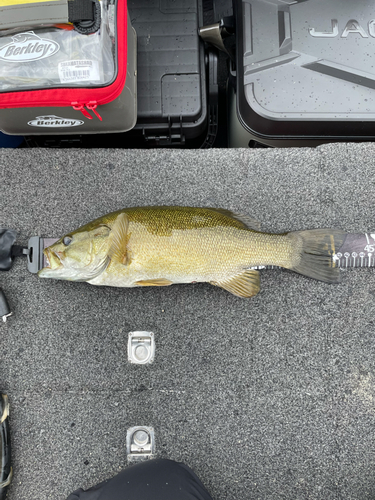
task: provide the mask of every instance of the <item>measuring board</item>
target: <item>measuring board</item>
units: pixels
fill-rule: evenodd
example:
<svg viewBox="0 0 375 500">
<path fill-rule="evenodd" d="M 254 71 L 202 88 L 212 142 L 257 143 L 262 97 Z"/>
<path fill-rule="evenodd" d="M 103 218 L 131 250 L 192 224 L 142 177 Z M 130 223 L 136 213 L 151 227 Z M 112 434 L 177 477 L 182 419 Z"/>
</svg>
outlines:
<svg viewBox="0 0 375 500">
<path fill-rule="evenodd" d="M 373 233 L 356 233 L 344 235 L 343 241 L 338 249 L 336 249 L 333 240 L 327 240 L 325 248 L 332 258 L 332 266 L 343 269 L 354 268 L 366 268 L 375 267 L 375 232 Z M 43 253 L 44 249 L 57 241 L 57 238 L 43 238 L 39 236 L 35 236 L 29 239 L 28 247 L 14 245 L 15 237 L 15 231 L 0 228 L 0 261 L 3 265 L 0 269 L 5 271 L 10 269 L 13 257 L 22 255 L 27 256 L 27 266 L 29 271 L 35 274 L 46 265 L 45 257 Z M 2 290 L 0 288 L 0 319 L 6 322 L 7 318 L 12 315 L 9 305 Z M 277 266 L 268 266 L 261 265 L 251 267 L 251 269 L 257 270 L 282 269 Z"/>
<path fill-rule="evenodd" d="M 332 251 L 332 261 L 339 267 L 343 269 L 352 268 L 356 268 L 375 267 L 375 230 L 374 233 L 349 233 L 344 236 L 343 242 L 339 248 Z M 29 239 L 28 248 L 23 250 L 28 259 L 28 270 L 33 273 L 36 273 L 46 265 L 45 258 L 43 254 L 43 250 L 58 240 L 55 238 L 44 238 L 36 236 Z M 259 265 L 250 268 L 255 270 L 272 269 L 281 269 L 277 266 Z M 332 245 L 331 241 L 327 241 L 327 245 Z"/>
<path fill-rule="evenodd" d="M 332 254 L 332 259 L 341 269 L 354 268 L 375 267 L 375 230 L 374 233 L 349 233 L 345 235 L 343 243 L 337 251 Z M 28 267 L 30 272 L 37 273 L 46 263 L 43 253 L 43 249 L 57 241 L 58 239 L 34 237 L 29 240 L 29 249 L 34 256 L 33 263 L 29 257 Z M 250 268 L 256 270 L 260 270 L 265 269 L 269 270 L 282 268 L 275 266 L 264 266 L 261 265 Z"/>
<path fill-rule="evenodd" d="M 333 259 L 342 269 L 351 268 L 375 267 L 375 231 L 374 233 L 354 234 L 347 234 L 343 243 L 339 250 L 333 255 Z"/>
</svg>

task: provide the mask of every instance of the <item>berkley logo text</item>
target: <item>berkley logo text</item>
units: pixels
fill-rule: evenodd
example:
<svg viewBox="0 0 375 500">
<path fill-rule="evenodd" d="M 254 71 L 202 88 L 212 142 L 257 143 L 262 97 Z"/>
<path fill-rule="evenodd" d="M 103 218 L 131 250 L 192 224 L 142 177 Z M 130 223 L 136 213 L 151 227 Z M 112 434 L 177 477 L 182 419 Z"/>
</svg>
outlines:
<svg viewBox="0 0 375 500">
<path fill-rule="evenodd" d="M 59 51 L 60 47 L 58 43 L 52 40 L 41 38 L 31 31 L 18 34 L 12 37 L 12 42 L 5 45 L 0 48 L 0 59 L 9 62 L 28 62 L 43 59 L 53 55 Z"/>
<path fill-rule="evenodd" d="M 375 19 L 369 21 L 367 27 L 367 31 L 356 19 L 350 19 L 346 24 L 340 36 L 342 38 L 347 38 L 349 34 L 359 34 L 363 38 L 375 37 Z M 331 19 L 331 24 L 332 28 L 331 31 L 318 31 L 313 28 L 309 28 L 309 32 L 311 36 L 315 37 L 324 38 L 333 38 L 339 36 L 339 24 L 337 19 Z"/>
<path fill-rule="evenodd" d="M 63 128 L 69 127 L 73 127 L 83 125 L 84 121 L 80 120 L 63 118 L 53 115 L 49 115 L 45 116 L 40 116 L 35 118 L 35 119 L 28 122 L 28 126 L 39 127 L 65 127 Z"/>
</svg>

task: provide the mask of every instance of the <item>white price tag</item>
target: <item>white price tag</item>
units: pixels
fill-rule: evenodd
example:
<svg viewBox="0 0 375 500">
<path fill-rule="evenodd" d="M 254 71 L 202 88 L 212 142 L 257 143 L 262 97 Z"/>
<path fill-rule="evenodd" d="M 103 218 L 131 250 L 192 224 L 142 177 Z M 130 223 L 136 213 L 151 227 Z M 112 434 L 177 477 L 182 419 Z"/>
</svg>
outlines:
<svg viewBox="0 0 375 500">
<path fill-rule="evenodd" d="M 70 61 L 65 61 L 58 64 L 58 70 L 59 76 L 61 83 L 84 82 L 89 82 L 100 81 L 100 77 L 99 66 L 97 61 L 87 60 L 72 60 Z"/>
<path fill-rule="evenodd" d="M 108 6 L 108 18 L 109 32 L 111 37 L 115 37 L 115 6 L 112 4 Z"/>
</svg>

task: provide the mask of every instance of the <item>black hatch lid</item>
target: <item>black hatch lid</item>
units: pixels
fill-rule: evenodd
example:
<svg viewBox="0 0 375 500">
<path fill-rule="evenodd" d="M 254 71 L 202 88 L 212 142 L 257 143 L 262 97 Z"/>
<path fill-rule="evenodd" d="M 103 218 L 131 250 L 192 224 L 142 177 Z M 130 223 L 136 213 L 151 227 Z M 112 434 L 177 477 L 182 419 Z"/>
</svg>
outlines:
<svg viewBox="0 0 375 500">
<path fill-rule="evenodd" d="M 207 114 L 205 70 L 203 45 L 198 36 L 198 28 L 203 22 L 202 2 L 198 0 L 129 0 L 128 6 L 134 28 L 137 34 L 138 75 L 137 122 L 135 129 L 164 130 L 171 122 L 181 127 L 187 137 L 200 135 L 200 128 L 205 129 Z"/>
<path fill-rule="evenodd" d="M 349 1 L 335 0 L 239 0 L 235 2 L 237 25 L 237 110 L 240 120 L 246 129 L 260 137 L 281 138 L 306 138 L 373 139 L 375 134 L 375 4 L 366 0 Z"/>
</svg>

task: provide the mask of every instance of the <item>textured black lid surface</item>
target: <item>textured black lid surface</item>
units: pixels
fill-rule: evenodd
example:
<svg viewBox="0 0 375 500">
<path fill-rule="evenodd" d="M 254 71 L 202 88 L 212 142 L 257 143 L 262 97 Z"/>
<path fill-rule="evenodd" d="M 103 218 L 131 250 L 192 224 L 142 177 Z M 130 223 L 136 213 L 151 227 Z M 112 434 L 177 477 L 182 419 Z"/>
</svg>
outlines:
<svg viewBox="0 0 375 500">
<path fill-rule="evenodd" d="M 238 61 L 237 73 L 238 79 L 238 112 L 245 127 L 256 134 L 266 136 L 293 136 L 338 137 L 349 138 L 374 136 L 373 125 L 375 117 L 375 6 L 368 1 L 346 2 L 338 0 L 245 0 L 237 3 Z"/>
</svg>

